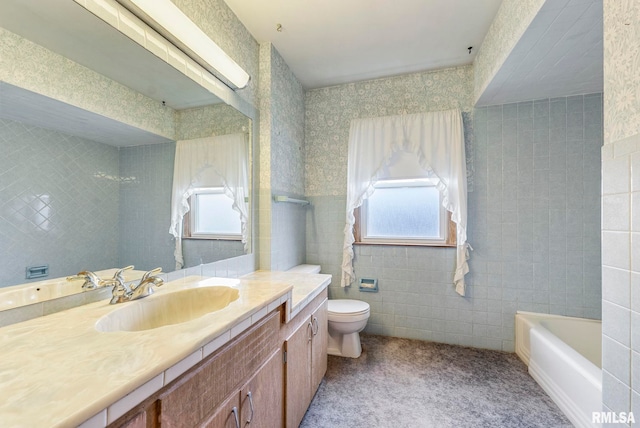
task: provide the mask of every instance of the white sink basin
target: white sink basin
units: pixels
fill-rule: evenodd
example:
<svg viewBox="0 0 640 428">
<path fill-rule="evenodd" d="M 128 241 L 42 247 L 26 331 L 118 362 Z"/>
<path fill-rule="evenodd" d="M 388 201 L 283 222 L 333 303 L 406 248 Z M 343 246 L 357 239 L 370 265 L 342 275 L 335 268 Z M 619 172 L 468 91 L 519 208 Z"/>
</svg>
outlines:
<svg viewBox="0 0 640 428">
<path fill-rule="evenodd" d="M 209 287 L 194 288 L 173 292 L 163 295 L 146 298 L 136 301 L 124 303 L 122 308 L 118 309 L 99 319 L 95 326 L 96 330 L 103 332 L 126 331 L 142 331 L 189 321 L 224 308 L 239 298 L 239 291 L 235 288 L 224 286 L 207 286 Z"/>
</svg>

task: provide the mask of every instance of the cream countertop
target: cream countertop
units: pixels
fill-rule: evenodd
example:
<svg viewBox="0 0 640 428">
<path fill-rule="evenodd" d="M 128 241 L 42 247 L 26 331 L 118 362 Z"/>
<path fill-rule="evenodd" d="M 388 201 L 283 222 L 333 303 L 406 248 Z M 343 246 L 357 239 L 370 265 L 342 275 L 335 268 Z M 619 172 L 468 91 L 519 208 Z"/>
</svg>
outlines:
<svg viewBox="0 0 640 428">
<path fill-rule="evenodd" d="M 241 279 L 190 277 L 170 282 L 157 289 L 156 296 L 186 288 L 219 285 L 233 286 L 239 289 L 241 297 L 225 308 L 184 323 L 144 331 L 100 333 L 93 328 L 96 321 L 112 311 L 134 302 L 110 306 L 106 300 L 2 328 L 0 334 L 0 425 L 4 427 L 21 426 L 76 426 L 85 422 L 84 426 L 105 426 L 220 347 L 281 304 L 286 303 L 288 319 L 329 284 L 331 276 L 269 272 L 257 272 Z"/>
<path fill-rule="evenodd" d="M 262 281 L 280 281 L 293 284 L 291 306 L 288 312 L 287 322 L 291 319 L 329 285 L 333 275 L 323 274 L 310 274 L 274 271 L 257 271 L 242 277 L 244 279 Z"/>
<path fill-rule="evenodd" d="M 47 316 L 0 328 L 0 427 L 22 427 L 76 426 L 95 415 L 100 414 L 119 399 L 160 375 L 159 388 L 173 379 L 166 379 L 169 369 L 186 358 L 192 363 L 184 371 L 204 357 L 207 350 L 211 352 L 267 314 L 269 308 L 274 309 L 283 302 L 290 306 L 292 286 L 287 283 L 215 278 L 189 277 L 160 286 L 149 299 L 180 289 L 216 285 L 225 285 L 239 288 L 240 297 L 225 308 L 190 321 L 145 331 L 100 333 L 93 327 L 98 319 L 112 311 L 137 302 L 109 305 L 108 300 L 82 306 Z M 227 337 L 214 348 L 205 346 L 220 336 Z M 102 417 L 97 417 L 92 424 L 100 426 Z M 111 415 L 108 422 L 116 419 Z"/>
</svg>

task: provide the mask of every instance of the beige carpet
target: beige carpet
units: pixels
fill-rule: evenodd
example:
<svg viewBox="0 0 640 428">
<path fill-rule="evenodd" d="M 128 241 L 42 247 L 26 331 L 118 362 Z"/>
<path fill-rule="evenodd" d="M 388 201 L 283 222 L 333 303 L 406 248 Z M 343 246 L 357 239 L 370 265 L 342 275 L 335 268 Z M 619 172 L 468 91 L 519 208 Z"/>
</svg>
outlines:
<svg viewBox="0 0 640 428">
<path fill-rule="evenodd" d="M 301 424 L 302 428 L 388 428 L 422 427 L 426 428 L 471 427 L 572 427 L 570 423 L 553 402 L 528 374 L 526 367 L 515 354 L 427 342 L 379 336 L 362 335 L 363 354 L 357 359 L 342 358 L 329 356 L 327 374 Z"/>
</svg>

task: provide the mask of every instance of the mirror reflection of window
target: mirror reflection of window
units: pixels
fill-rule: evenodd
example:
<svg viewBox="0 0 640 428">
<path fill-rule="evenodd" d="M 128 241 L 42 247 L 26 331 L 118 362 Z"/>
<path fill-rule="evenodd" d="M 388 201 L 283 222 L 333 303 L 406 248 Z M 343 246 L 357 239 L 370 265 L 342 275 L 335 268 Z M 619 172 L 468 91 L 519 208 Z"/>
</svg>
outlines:
<svg viewBox="0 0 640 428">
<path fill-rule="evenodd" d="M 178 141 L 176 145 L 172 197 L 170 233 L 175 237 L 175 250 L 176 270 L 185 266 L 182 238 L 193 238 L 194 227 L 202 231 L 213 231 L 224 237 L 218 239 L 238 239 L 230 235 L 231 217 L 234 221 L 233 235 L 237 232 L 236 218 L 240 223 L 240 239 L 246 251 L 249 244 L 249 230 L 247 226 L 249 217 L 248 201 L 249 175 L 247 133 L 238 133 L 197 139 Z M 222 201 L 222 207 L 216 206 L 216 200 Z"/>
<path fill-rule="evenodd" d="M 192 238 L 207 239 L 242 240 L 242 223 L 240 214 L 233 208 L 234 200 L 225 193 L 222 187 L 201 189 L 194 192 L 190 199 L 190 204 L 191 208 L 188 220 L 190 225 L 190 233 L 188 236 Z"/>
</svg>

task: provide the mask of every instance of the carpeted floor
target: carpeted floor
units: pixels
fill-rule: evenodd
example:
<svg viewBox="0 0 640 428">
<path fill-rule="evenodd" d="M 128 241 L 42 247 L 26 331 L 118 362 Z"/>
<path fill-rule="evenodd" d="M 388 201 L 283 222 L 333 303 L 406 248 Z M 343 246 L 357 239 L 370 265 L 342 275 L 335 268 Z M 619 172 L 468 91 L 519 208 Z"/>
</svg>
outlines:
<svg viewBox="0 0 640 428">
<path fill-rule="evenodd" d="M 536 427 L 551 428 L 572 426 L 553 402 L 528 374 L 526 367 L 515 354 L 427 342 L 379 336 L 361 335 L 363 352 L 360 358 L 352 359 L 329 356 L 327 373 L 300 426 L 304 428 L 387 428 Z"/>
</svg>

